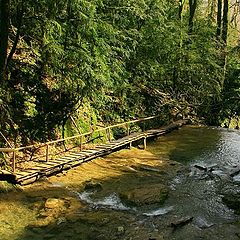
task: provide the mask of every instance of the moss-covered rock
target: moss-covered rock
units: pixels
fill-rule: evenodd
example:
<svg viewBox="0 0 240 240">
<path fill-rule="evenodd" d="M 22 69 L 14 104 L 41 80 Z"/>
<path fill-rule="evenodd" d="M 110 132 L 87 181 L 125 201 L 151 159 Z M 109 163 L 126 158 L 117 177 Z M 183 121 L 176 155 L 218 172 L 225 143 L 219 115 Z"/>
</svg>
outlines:
<svg viewBox="0 0 240 240">
<path fill-rule="evenodd" d="M 0 193 L 4 193 L 9 192 L 16 191 L 20 190 L 17 185 L 12 184 L 7 182 L 8 181 L 0 181 Z"/>
<path fill-rule="evenodd" d="M 162 184 L 156 184 L 152 185 L 144 185 L 140 187 L 134 189 L 130 189 L 126 191 L 120 193 L 120 198 L 124 201 L 132 205 L 138 206 L 154 204 L 158 203 L 159 204 L 163 204 L 167 198 L 168 196 L 169 191 L 168 187 Z"/>
</svg>

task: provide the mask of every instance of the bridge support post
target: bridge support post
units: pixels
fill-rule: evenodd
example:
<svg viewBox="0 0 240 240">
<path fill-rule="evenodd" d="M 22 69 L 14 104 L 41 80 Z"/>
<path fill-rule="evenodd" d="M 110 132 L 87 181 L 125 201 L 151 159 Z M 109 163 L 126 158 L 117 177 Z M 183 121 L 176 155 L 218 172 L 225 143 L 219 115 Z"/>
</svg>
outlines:
<svg viewBox="0 0 240 240">
<path fill-rule="evenodd" d="M 48 162 L 49 158 L 49 145 L 47 143 L 46 148 L 46 162 Z"/>
<path fill-rule="evenodd" d="M 107 128 L 106 131 L 108 142 L 112 142 L 111 141 L 110 128 Z"/>
<path fill-rule="evenodd" d="M 144 150 L 146 150 L 147 146 L 147 139 L 148 138 L 144 137 Z"/>
<path fill-rule="evenodd" d="M 130 134 L 130 127 L 128 122 L 127 124 L 127 136 L 131 135 Z"/>
<path fill-rule="evenodd" d="M 132 146 L 132 142 L 130 142 L 129 144 L 129 148 L 131 151 Z"/>
<path fill-rule="evenodd" d="M 83 136 L 81 136 L 80 139 L 80 151 L 82 151 L 83 138 Z"/>
</svg>

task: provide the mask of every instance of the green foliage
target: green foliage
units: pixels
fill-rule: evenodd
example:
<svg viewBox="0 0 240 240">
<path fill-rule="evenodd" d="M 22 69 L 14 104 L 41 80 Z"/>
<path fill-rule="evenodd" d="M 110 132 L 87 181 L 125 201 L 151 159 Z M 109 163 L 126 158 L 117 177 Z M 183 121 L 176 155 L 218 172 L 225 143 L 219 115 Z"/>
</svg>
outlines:
<svg viewBox="0 0 240 240">
<path fill-rule="evenodd" d="M 5 168 L 7 164 L 6 157 L 4 154 L 4 153 L 1 152 L 0 155 L 0 168 L 3 169 Z"/>
<path fill-rule="evenodd" d="M 9 183 L 5 181 L 0 181 L 0 194 L 3 193 L 11 192 L 15 192 L 20 191 L 20 190 L 19 186 L 17 186 L 14 184 Z"/>
<path fill-rule="evenodd" d="M 21 137 L 18 141 L 25 143 L 31 141 L 43 141 L 47 139 L 59 137 L 59 132 L 63 131 L 65 136 L 75 134 L 79 131 L 86 132 L 96 127 L 97 123 L 102 122 L 108 124 L 142 116 L 160 114 L 163 122 L 168 121 L 176 115 L 185 117 L 191 114 L 205 119 L 208 123 L 219 124 L 230 116 L 239 116 L 239 89 L 239 56 L 235 53 L 229 54 L 227 64 L 223 66 L 223 51 L 224 45 L 215 37 L 216 25 L 203 15 L 203 5 L 200 0 L 194 19 L 194 26 L 189 34 L 189 12 L 186 5 L 179 20 L 179 5 L 177 1 L 157 0 L 69 0 L 65 1 L 47 0 L 38 1 L 28 0 L 22 2 L 22 8 L 20 1 L 12 0 L 10 16 L 12 25 L 10 31 L 10 42 L 14 42 L 20 14 L 19 9 L 22 9 L 23 20 L 20 30 L 20 37 L 15 54 L 9 66 L 9 83 L 6 90 L 2 88 L 0 97 L 6 104 L 1 104 L 1 126 L 3 126 L 4 119 L 8 119 L 7 126 L 2 129 L 11 138 L 17 132 Z M 77 126 L 73 126 L 70 116 L 74 118 Z M 87 105 L 87 109 L 80 111 Z M 7 90 L 7 101 L 5 96 Z"/>
<path fill-rule="evenodd" d="M 230 120 L 235 118 L 238 122 L 239 121 L 240 111 L 240 60 L 238 51 L 235 51 L 239 48 L 233 50 L 230 54 L 228 65 L 228 70 L 226 75 L 226 79 L 224 83 L 222 94 L 221 111 L 219 116 L 220 120 L 220 122 L 224 121 L 226 118 Z"/>
</svg>

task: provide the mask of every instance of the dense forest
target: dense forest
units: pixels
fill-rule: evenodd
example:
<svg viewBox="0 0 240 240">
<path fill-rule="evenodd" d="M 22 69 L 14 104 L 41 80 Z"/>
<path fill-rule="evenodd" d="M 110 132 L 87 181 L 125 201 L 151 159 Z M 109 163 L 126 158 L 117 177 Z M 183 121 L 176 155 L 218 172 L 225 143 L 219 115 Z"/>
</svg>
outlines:
<svg viewBox="0 0 240 240">
<path fill-rule="evenodd" d="M 101 0 L 38 0 L 1 0 L 0 19 L 0 140 L 2 146 L 6 146 L 6 140 L 25 144 L 31 141 L 41 141 L 58 138 L 68 130 L 73 132 L 76 124 L 79 131 L 84 132 L 93 125 L 114 123 L 145 116 L 160 115 L 164 121 L 179 118 L 189 117 L 206 124 L 229 127 L 232 119 L 236 122 L 234 127 L 238 127 L 240 112 L 240 30 L 238 24 L 240 13 L 240 4 L 238 0 L 231 1 L 227 0 Z"/>
</svg>

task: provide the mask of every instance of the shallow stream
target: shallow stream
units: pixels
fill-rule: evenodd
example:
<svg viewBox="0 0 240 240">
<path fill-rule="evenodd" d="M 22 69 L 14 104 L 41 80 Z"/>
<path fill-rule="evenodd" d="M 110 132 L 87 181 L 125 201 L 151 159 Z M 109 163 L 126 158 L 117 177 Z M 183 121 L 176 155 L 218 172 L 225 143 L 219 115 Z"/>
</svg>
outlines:
<svg viewBox="0 0 240 240">
<path fill-rule="evenodd" d="M 18 240 L 37 239 L 100 239 L 104 240 L 121 239 L 131 240 L 186 239 L 217 239 L 240 239 L 240 198 L 240 131 L 225 129 L 187 126 L 161 137 L 155 141 L 149 142 L 146 151 L 135 148 L 114 153 L 104 158 L 100 158 L 82 165 L 76 168 L 14 191 L 0 194 L 0 240 L 14 239 Z M 223 199 L 233 195 L 236 199 L 234 207 Z"/>
</svg>

